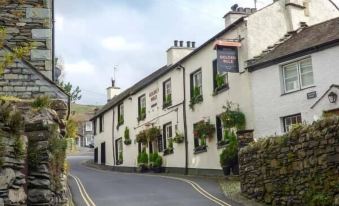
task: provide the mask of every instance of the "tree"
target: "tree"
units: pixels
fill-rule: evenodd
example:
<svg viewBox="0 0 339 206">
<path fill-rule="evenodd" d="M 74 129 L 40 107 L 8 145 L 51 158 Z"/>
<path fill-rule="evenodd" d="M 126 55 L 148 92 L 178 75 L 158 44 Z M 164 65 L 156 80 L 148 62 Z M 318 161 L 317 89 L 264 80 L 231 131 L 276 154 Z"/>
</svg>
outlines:
<svg viewBox="0 0 339 206">
<path fill-rule="evenodd" d="M 60 82 L 59 85 L 63 88 L 65 92 L 69 94 L 71 98 L 71 102 L 74 103 L 78 100 L 80 100 L 82 98 L 81 91 L 78 85 L 75 89 L 73 89 L 73 85 L 69 82 L 65 84 L 64 82 Z"/>
</svg>

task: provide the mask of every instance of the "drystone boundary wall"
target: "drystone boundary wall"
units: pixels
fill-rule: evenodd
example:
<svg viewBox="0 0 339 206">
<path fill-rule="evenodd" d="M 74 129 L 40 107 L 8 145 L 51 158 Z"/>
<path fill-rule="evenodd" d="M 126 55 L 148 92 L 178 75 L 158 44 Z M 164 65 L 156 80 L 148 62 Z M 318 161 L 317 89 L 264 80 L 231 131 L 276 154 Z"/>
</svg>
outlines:
<svg viewBox="0 0 339 206">
<path fill-rule="evenodd" d="M 339 117 L 329 119 L 325 119 L 314 123 L 308 126 L 299 126 L 284 136 L 274 137 L 260 140 L 240 150 L 239 156 L 241 188 L 242 194 L 252 199 L 271 205 L 315 205 L 328 206 L 339 205 Z"/>
<path fill-rule="evenodd" d="M 65 132 L 65 128 L 64 119 L 67 113 L 67 107 L 63 102 L 57 101 L 52 104 L 58 111 L 46 108 L 34 110 L 27 103 L 8 103 L 0 100 L 0 198 L 0 205 L 68 205 L 66 171 L 60 169 L 60 165 L 54 165 L 56 159 L 64 157 L 56 155 L 61 154 L 54 152 L 50 149 L 57 149 L 60 145 L 52 145 L 53 141 L 61 141 Z M 9 110 L 13 117 L 9 120 L 6 114 Z M 23 115 L 15 116 L 16 111 Z"/>
</svg>

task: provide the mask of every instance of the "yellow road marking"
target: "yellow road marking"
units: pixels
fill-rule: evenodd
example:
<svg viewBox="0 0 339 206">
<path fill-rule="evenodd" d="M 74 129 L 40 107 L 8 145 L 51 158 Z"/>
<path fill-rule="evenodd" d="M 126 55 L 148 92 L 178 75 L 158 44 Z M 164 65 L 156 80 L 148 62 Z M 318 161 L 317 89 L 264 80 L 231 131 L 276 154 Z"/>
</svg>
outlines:
<svg viewBox="0 0 339 206">
<path fill-rule="evenodd" d="M 190 185 L 199 193 L 208 199 L 221 206 L 233 206 L 219 199 L 211 194 L 205 190 L 198 184 L 195 182 L 191 180 L 186 179 L 177 177 L 166 176 L 158 175 L 151 175 L 134 173 L 132 174 L 135 175 L 143 176 L 156 177 L 161 177 L 163 178 L 172 179 L 184 182 Z M 87 165 L 82 164 L 83 166 L 87 168 L 95 171 L 107 173 L 111 174 L 111 172 L 94 168 L 86 166 Z M 133 173 L 119 173 L 122 174 L 131 174 Z M 85 160 L 81 162 L 84 163 L 88 160 Z"/>
<path fill-rule="evenodd" d="M 83 199 L 87 206 L 96 206 L 95 204 L 89 196 L 84 187 L 80 179 L 77 177 L 71 174 L 69 174 L 75 181 L 79 189 L 81 195 Z"/>
</svg>

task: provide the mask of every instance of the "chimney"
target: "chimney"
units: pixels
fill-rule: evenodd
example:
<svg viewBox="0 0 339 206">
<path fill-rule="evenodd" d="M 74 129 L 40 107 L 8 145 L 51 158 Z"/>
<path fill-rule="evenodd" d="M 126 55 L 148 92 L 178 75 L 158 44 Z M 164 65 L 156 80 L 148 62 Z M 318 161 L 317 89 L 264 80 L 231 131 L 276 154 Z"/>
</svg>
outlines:
<svg viewBox="0 0 339 206">
<path fill-rule="evenodd" d="M 108 102 L 116 96 L 120 94 L 121 93 L 121 89 L 120 88 L 115 86 L 115 80 L 111 79 L 113 80 L 111 80 L 112 84 L 111 86 L 107 88 L 107 100 Z"/>
<path fill-rule="evenodd" d="M 242 17 L 247 16 L 256 12 L 257 10 L 254 8 L 248 8 L 238 7 L 238 4 L 236 4 L 231 7 L 231 11 L 226 14 L 223 18 L 225 19 L 225 27 L 227 27 L 234 23 L 235 22 Z"/>
<path fill-rule="evenodd" d="M 170 47 L 167 51 L 167 64 L 168 66 L 172 65 L 176 63 L 183 58 L 193 51 L 195 47 L 195 42 L 191 41 L 187 41 L 186 44 L 186 48 L 184 45 L 184 41 L 180 40 L 181 41 L 175 40 L 174 42 L 174 46 Z M 179 42 L 179 46 L 178 44 Z"/>
</svg>

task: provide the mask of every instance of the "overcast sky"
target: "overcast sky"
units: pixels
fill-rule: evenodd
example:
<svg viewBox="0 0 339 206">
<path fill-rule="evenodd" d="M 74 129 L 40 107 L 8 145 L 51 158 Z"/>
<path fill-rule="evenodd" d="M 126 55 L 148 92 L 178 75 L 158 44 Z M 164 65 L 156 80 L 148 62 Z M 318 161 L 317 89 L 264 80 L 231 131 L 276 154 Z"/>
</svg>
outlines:
<svg viewBox="0 0 339 206">
<path fill-rule="evenodd" d="M 87 104 L 106 104 L 106 89 L 110 84 L 110 79 L 113 75 L 113 69 L 115 64 L 119 68 L 116 74 L 118 86 L 125 89 L 160 67 L 166 64 L 166 50 L 173 44 L 173 40 L 196 41 L 198 46 L 224 28 L 223 15 L 230 10 L 231 6 L 236 3 L 243 7 L 254 7 L 254 0 L 57 0 L 56 5 L 56 54 L 63 59 L 66 73 L 65 80 L 79 86 L 82 90 L 82 100 L 78 103 Z M 274 0 L 258 0 L 258 7 L 265 6 Z M 339 4 L 339 0 L 334 1 Z"/>
</svg>

